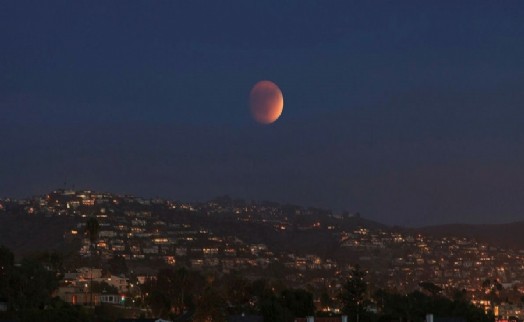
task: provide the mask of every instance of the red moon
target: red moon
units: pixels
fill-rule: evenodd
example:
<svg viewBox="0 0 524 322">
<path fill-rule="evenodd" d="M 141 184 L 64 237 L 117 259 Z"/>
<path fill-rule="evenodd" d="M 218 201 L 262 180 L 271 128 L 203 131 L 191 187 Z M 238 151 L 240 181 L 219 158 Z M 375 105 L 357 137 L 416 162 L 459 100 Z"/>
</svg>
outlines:
<svg viewBox="0 0 524 322">
<path fill-rule="evenodd" d="M 283 94 L 277 85 L 271 81 L 263 80 L 254 85 L 250 93 L 250 109 L 253 117 L 258 123 L 265 124 L 270 124 L 276 121 L 282 113 L 284 104 L 283 99 Z"/>
</svg>

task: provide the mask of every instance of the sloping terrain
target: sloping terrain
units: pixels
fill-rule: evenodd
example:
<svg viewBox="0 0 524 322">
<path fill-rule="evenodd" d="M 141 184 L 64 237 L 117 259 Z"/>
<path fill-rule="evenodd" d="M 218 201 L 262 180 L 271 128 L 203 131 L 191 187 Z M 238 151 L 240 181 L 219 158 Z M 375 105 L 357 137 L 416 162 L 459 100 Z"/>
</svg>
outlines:
<svg viewBox="0 0 524 322">
<path fill-rule="evenodd" d="M 524 221 L 517 222 L 502 224 L 484 224 L 480 225 L 466 224 L 452 224 L 433 226 L 424 227 L 416 229 L 416 231 L 436 237 L 458 236 L 461 237 L 475 238 L 480 241 L 486 242 L 497 247 L 504 247 L 509 248 L 524 249 Z"/>
<path fill-rule="evenodd" d="M 55 250 L 62 251 L 66 251 L 68 247 L 68 243 L 63 238 L 65 231 L 74 227 L 75 223 L 74 218 L 68 217 L 54 217 L 34 216 L 26 215 L 22 216 L 16 215 L 7 215 L 5 214 L 0 216 L 0 244 L 5 246 L 15 253 L 18 258 L 37 251 L 50 251 Z"/>
</svg>

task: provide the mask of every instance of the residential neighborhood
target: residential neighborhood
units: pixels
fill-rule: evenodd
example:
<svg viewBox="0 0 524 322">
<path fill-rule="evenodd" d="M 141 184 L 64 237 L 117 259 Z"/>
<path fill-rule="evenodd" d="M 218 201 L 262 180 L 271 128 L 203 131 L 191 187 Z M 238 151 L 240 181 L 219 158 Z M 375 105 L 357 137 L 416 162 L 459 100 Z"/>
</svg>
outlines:
<svg viewBox="0 0 524 322">
<path fill-rule="evenodd" d="M 365 221 L 359 214 L 333 213 L 328 210 L 300 207 L 267 202 L 249 202 L 223 197 L 204 203 L 179 202 L 160 199 L 146 199 L 133 196 L 61 189 L 46 195 L 23 200 L 4 199 L 0 201 L 0 215 L 59 217 L 73 218 L 75 224 L 62 233 L 64 242 L 78 245 L 77 252 L 81 262 L 86 265 L 64 273 L 57 295 L 65 301 L 73 304 L 96 305 L 103 303 L 132 306 L 141 302 L 140 285 L 157 274 L 159 269 L 167 267 L 185 267 L 192 270 L 222 274 L 240 272 L 250 280 L 273 276 L 283 278 L 290 287 L 309 288 L 315 293 L 317 309 L 335 313 L 341 310 L 335 306 L 323 306 L 319 297 L 324 293 L 334 300 L 347 276 L 357 263 L 366 270 L 371 290 L 385 289 L 405 293 L 420 289 L 423 282 L 430 282 L 437 286 L 443 294 L 451 294 L 458 289 L 466 291 L 472 303 L 486 310 L 493 310 L 499 316 L 524 316 L 522 297 L 524 293 L 524 249 L 500 248 L 472 238 L 456 236 L 437 238 L 410 230 L 393 228 Z M 95 218 L 99 226 L 95 240 L 90 239 L 86 225 L 88 218 Z M 114 262 L 125 268 L 113 273 L 107 264 L 104 269 L 88 264 L 95 259 L 103 263 Z M 307 238 L 313 234 L 319 236 L 323 244 L 308 245 Z M 254 228 L 266 234 L 266 240 L 250 233 Z"/>
</svg>

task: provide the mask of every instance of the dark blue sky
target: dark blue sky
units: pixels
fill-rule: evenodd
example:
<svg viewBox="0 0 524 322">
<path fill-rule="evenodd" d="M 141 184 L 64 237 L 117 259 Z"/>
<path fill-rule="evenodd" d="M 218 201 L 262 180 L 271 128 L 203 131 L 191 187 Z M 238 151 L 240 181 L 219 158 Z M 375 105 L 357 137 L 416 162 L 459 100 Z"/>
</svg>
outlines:
<svg viewBox="0 0 524 322">
<path fill-rule="evenodd" d="M 366 217 L 387 223 L 410 226 L 454 222 L 505 222 L 524 218 L 524 3 L 520 1 L 243 1 L 0 1 L 0 196 L 22 197 L 44 193 L 64 185 L 97 190 L 185 200 L 204 200 L 226 193 L 238 198 L 264 199 L 359 212 Z M 285 105 L 281 118 L 271 126 L 258 125 L 251 119 L 247 103 L 251 85 L 262 79 L 273 80 L 283 90 Z"/>
</svg>

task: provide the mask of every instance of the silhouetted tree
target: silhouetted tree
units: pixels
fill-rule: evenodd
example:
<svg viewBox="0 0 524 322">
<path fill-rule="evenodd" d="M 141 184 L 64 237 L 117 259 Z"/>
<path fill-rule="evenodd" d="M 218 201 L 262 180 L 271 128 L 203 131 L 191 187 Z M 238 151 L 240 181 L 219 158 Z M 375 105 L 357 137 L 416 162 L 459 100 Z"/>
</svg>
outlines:
<svg viewBox="0 0 524 322">
<path fill-rule="evenodd" d="M 503 289 L 503 287 L 501 283 L 496 279 L 491 280 L 489 278 L 484 280 L 482 284 L 482 288 L 484 289 L 484 293 L 487 294 L 487 299 L 488 301 L 489 299 L 492 309 L 495 305 L 500 303 L 500 299 L 499 297 L 500 293 Z"/>
<path fill-rule="evenodd" d="M 418 284 L 423 290 L 427 291 L 430 295 L 435 296 L 439 294 L 442 290 L 442 288 L 438 287 L 438 286 L 431 282 L 422 282 Z"/>
<path fill-rule="evenodd" d="M 313 301 L 313 295 L 309 292 L 303 289 L 284 289 L 279 294 L 266 287 L 265 290 L 259 293 L 261 297 L 260 302 L 259 311 L 263 316 L 265 321 L 287 322 L 292 321 L 296 317 L 304 317 L 313 315 L 315 309 Z M 262 283 L 259 280 L 257 284 Z"/>
<path fill-rule="evenodd" d="M 3 246 L 0 246 L 0 297 L 6 297 L 8 292 L 9 284 L 9 278 L 14 268 L 14 254 L 7 248 Z"/>
<path fill-rule="evenodd" d="M 146 300 L 147 303 L 151 309 L 153 314 L 156 316 L 165 318 L 168 317 L 171 307 L 171 302 L 167 294 L 159 290 L 155 289 L 150 292 Z"/>
<path fill-rule="evenodd" d="M 238 272 L 233 272 L 223 277 L 221 283 L 224 290 L 226 300 L 230 309 L 229 310 L 230 313 L 237 314 L 245 313 L 253 311 L 253 307 L 251 306 L 250 301 L 255 295 L 251 292 L 251 285 L 253 285 Z"/>
<path fill-rule="evenodd" d="M 91 284 L 91 290 L 96 293 L 104 293 L 115 294 L 119 294 L 118 288 L 114 286 L 110 285 L 104 281 L 100 282 L 94 281 Z"/>
<path fill-rule="evenodd" d="M 260 307 L 260 312 L 264 318 L 264 321 L 283 322 L 288 322 L 292 321 L 294 317 L 291 311 L 284 307 L 279 299 L 274 294 L 263 298 Z"/>
<path fill-rule="evenodd" d="M 289 290 L 285 290 L 281 293 L 280 298 L 283 306 L 289 310 L 295 317 L 300 317 L 311 316 L 314 314 L 315 308 L 313 300 L 313 295 L 309 292 L 305 290 L 301 289 L 293 289 Z"/>
<path fill-rule="evenodd" d="M 100 225 L 96 217 L 92 216 L 87 219 L 87 220 L 85 229 L 90 241 L 91 247 L 90 245 L 91 253 L 90 259 L 92 260 L 94 253 L 96 253 L 96 242 L 98 239 L 99 232 L 100 228 Z M 92 276 L 91 275 L 90 280 L 90 303 L 93 303 Z"/>
<path fill-rule="evenodd" d="M 96 217 L 92 216 L 87 219 L 86 224 L 85 231 L 88 236 L 89 239 L 92 247 L 96 249 L 96 242 L 98 239 L 99 232 L 100 228 L 100 225 Z"/>
<path fill-rule="evenodd" d="M 405 295 L 382 291 L 378 291 L 376 295 L 377 301 L 381 301 L 381 316 L 379 321 L 403 321 L 407 322 L 414 321 L 423 321 L 426 314 L 431 313 L 438 317 L 460 317 L 469 321 L 484 322 L 493 321 L 493 316 L 489 314 L 485 314 L 482 309 L 475 306 L 468 301 L 466 294 L 457 294 L 457 297 L 453 300 L 440 295 L 430 296 L 424 294 L 418 291 Z"/>
<path fill-rule="evenodd" d="M 8 291 L 9 305 L 15 310 L 41 309 L 50 302 L 52 293 L 58 286 L 58 282 L 55 274 L 47 270 L 38 261 L 24 259 L 18 268 L 13 270 L 9 278 L 9 289 Z"/>
<path fill-rule="evenodd" d="M 359 265 L 357 265 L 352 270 L 349 277 L 344 284 L 341 291 L 340 298 L 342 302 L 342 312 L 348 315 L 351 321 L 355 321 L 359 322 L 360 318 L 363 314 L 368 303 L 368 301 L 365 297 L 367 289 L 367 284 L 365 280 L 366 273 L 362 271 Z"/>
<path fill-rule="evenodd" d="M 126 274 L 128 273 L 128 268 L 125 259 L 121 256 L 117 255 L 110 259 L 109 259 L 107 263 L 109 267 L 109 271 L 113 274 L 117 275 Z"/>
<path fill-rule="evenodd" d="M 85 322 L 92 321 L 92 318 L 86 310 L 81 306 L 68 304 L 57 298 L 54 298 L 45 310 L 37 309 L 33 309 L 22 312 L 20 312 L 19 317 L 20 321 L 25 322 L 31 322 L 35 321 L 44 322 Z"/>
<path fill-rule="evenodd" d="M 332 307 L 334 303 L 332 299 L 328 293 L 327 290 L 323 290 L 320 294 L 320 303 L 322 307 Z"/>
<path fill-rule="evenodd" d="M 196 302 L 196 308 L 195 313 L 193 317 L 193 322 L 223 322 L 227 321 L 226 303 L 223 297 L 217 290 L 212 287 L 207 287 L 204 291 L 201 296 L 197 297 Z"/>
<path fill-rule="evenodd" d="M 148 281 L 143 287 L 142 292 L 150 294 L 145 301 L 152 307 L 162 308 L 165 304 L 169 307 L 168 311 L 175 315 L 181 314 L 185 311 L 194 311 L 195 307 L 195 296 L 202 294 L 207 284 L 205 278 L 197 272 L 188 270 L 184 268 L 175 270 L 171 269 L 164 269 L 159 271 L 155 279 Z"/>
</svg>

